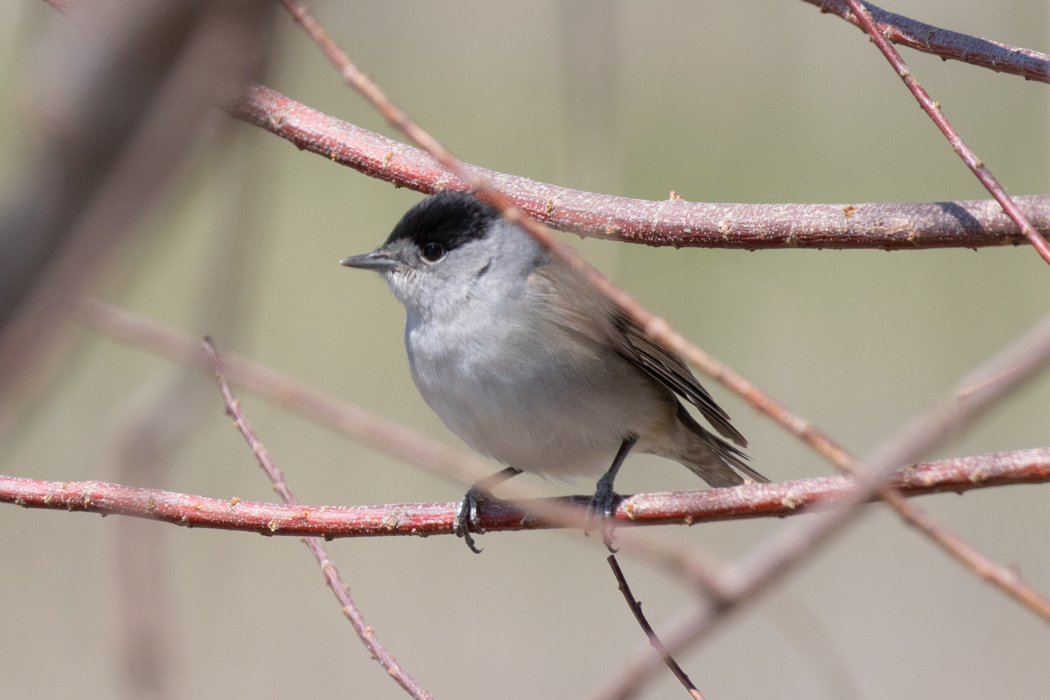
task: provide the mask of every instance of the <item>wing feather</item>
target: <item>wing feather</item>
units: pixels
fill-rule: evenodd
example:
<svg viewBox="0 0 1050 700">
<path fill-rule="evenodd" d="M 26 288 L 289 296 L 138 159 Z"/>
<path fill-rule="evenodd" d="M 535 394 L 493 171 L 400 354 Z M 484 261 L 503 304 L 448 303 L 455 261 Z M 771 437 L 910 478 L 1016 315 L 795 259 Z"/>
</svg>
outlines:
<svg viewBox="0 0 1050 700">
<path fill-rule="evenodd" d="M 616 353 L 650 377 L 695 406 L 717 432 L 740 447 L 747 447 L 747 440 L 731 423 L 728 415 L 698 381 L 681 358 L 651 340 L 638 325 L 624 315 L 605 297 L 592 288 L 587 282 L 561 264 L 552 261 L 537 268 L 530 280 L 533 284 L 542 286 L 544 294 L 550 297 L 552 306 L 561 312 L 555 322 L 568 332 L 596 343 L 611 345 Z"/>
</svg>

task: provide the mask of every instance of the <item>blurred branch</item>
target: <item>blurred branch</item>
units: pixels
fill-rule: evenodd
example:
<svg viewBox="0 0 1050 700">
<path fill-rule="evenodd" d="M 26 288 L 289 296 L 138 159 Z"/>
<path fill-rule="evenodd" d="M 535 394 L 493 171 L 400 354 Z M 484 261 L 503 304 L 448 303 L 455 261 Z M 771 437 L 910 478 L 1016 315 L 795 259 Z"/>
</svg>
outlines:
<svg viewBox="0 0 1050 700">
<path fill-rule="evenodd" d="M 192 527 L 254 532 L 262 535 L 342 537 L 423 536 L 452 534 L 457 503 L 407 504 L 344 507 L 287 505 L 218 499 L 96 481 L 80 482 L 45 481 L 0 475 L 0 502 L 36 508 L 131 516 Z M 619 526 L 682 524 L 789 516 L 810 512 L 850 496 L 858 484 L 851 477 L 840 475 L 794 481 L 682 492 L 639 494 L 623 498 L 614 514 Z M 950 492 L 960 494 L 974 490 L 1013 485 L 1050 483 L 1050 447 L 919 463 L 900 472 L 888 484 L 907 497 Z M 524 501 L 525 509 L 500 501 L 485 502 L 480 518 L 485 531 L 537 530 L 559 527 L 533 515 Z M 585 507 L 588 499 L 583 495 L 544 500 Z"/>
<path fill-rule="evenodd" d="M 872 17 L 864 8 L 860 0 L 845 0 L 853 12 L 857 21 L 883 54 L 923 109 L 947 138 L 956 152 L 1024 234 L 1042 257 L 1050 265 L 1050 245 L 1008 195 L 988 168 L 965 143 L 940 109 L 940 104 L 932 100 L 915 78 L 900 55 L 876 25 Z"/>
<path fill-rule="evenodd" d="M 141 219 L 159 202 L 208 126 L 211 106 L 222 95 L 243 86 L 263 53 L 261 25 L 270 10 L 253 0 L 195 2 L 110 0 L 78 11 L 78 23 L 58 23 L 50 60 L 55 70 L 42 81 L 42 138 L 16 196 L 5 205 L 0 227 L 0 424 L 22 404 L 20 400 L 39 373 L 25 371 L 54 355 L 62 311 L 98 273 L 115 250 L 139 232 Z"/>
<path fill-rule="evenodd" d="M 560 101 L 564 131 L 564 146 L 558 150 L 556 164 L 561 177 L 589 190 L 606 193 L 620 192 L 623 187 L 623 163 L 619 91 L 622 62 L 618 54 L 622 47 L 620 6 L 605 0 L 560 0 L 555 7 L 555 24 L 561 71 Z M 616 256 L 618 248 L 606 247 L 609 253 Z"/>
<path fill-rule="evenodd" d="M 998 402 L 1018 389 L 1050 363 L 1050 316 L 1047 316 L 1008 346 L 966 375 L 955 389 L 930 410 L 917 416 L 898 432 L 884 441 L 861 465 L 838 445 L 837 466 L 852 473 L 861 484 L 819 520 L 796 524 L 795 528 L 785 528 L 758 545 L 731 567 L 738 601 L 749 599 L 797 563 L 855 516 L 856 507 L 881 492 L 885 494 L 895 473 L 905 465 L 936 447 Z M 997 574 L 993 583 L 1050 623 L 1050 602 L 1027 587 L 1016 587 L 1013 572 L 990 562 L 966 558 L 975 553 L 966 546 L 964 551 L 957 539 L 939 542 L 952 556 L 986 580 L 993 568 Z M 912 524 L 922 528 L 922 522 L 909 519 Z M 937 540 L 936 532 L 926 531 L 927 535 Z M 718 614 L 726 613 L 725 606 Z"/>
<path fill-rule="evenodd" d="M 109 191 L 108 209 L 120 208 L 119 189 L 127 184 L 119 168 L 141 171 L 152 165 L 155 175 L 169 167 L 125 154 L 137 132 L 145 131 L 151 119 L 158 129 L 156 106 L 163 91 L 193 101 L 185 74 L 180 81 L 171 76 L 175 65 L 206 49 L 192 46 L 191 32 L 201 16 L 200 2 L 146 1 L 133 8 L 134 3 L 112 0 L 81 16 L 77 32 L 69 22 L 56 22 L 47 38 L 50 60 L 38 81 L 33 103 L 42 134 L 0 216 L 0 398 L 10 402 L 14 382 L 22 377 L 21 366 L 38 355 L 55 314 L 45 307 L 34 313 L 25 307 L 51 289 L 51 296 L 62 296 L 63 286 L 72 286 L 99 263 L 92 245 L 82 245 L 84 255 L 71 280 L 52 274 L 49 281 L 44 276 L 77 237 L 78 220 L 86 217 L 93 201 Z M 171 115 L 171 138 L 187 135 L 177 131 L 196 115 L 192 109 L 181 109 Z M 106 234 L 114 237 L 120 233 L 95 229 L 78 234 L 94 245 Z M 70 9 L 61 2 L 55 9 Z M 180 151 L 186 145 L 178 138 Z"/>
<path fill-rule="evenodd" d="M 488 181 L 524 212 L 553 228 L 584 236 L 657 246 L 757 249 L 802 248 L 907 250 L 952 247 L 973 248 L 1027 243 L 1025 236 L 993 200 L 920 203 L 824 204 L 730 204 L 689 202 L 684 200 L 648 201 L 574 190 L 464 164 L 464 168 Z M 468 189 L 467 181 L 451 174 L 426 152 L 324 114 L 268 88 L 254 84 L 226 107 L 233 117 L 263 128 L 303 149 L 397 186 L 430 194 L 441 189 Z M 1014 198 L 1041 231 L 1050 231 L 1050 195 Z"/>
<path fill-rule="evenodd" d="M 490 474 L 493 469 L 489 463 L 472 455 L 427 438 L 398 424 L 233 353 L 224 353 L 224 369 L 229 378 L 284 409 L 297 413 L 322 426 L 352 438 L 374 449 L 417 466 L 432 474 L 464 484 L 470 484 Z M 167 327 L 146 317 L 93 300 L 81 300 L 77 308 L 79 318 L 97 332 L 148 351 L 178 364 L 203 367 L 198 341 L 189 335 Z"/>
<path fill-rule="evenodd" d="M 106 263 L 118 246 L 137 236 L 142 218 L 160 202 L 199 142 L 218 151 L 212 103 L 254 76 L 269 48 L 274 8 L 252 0 L 185 1 L 158 0 L 103 0 L 78 8 L 77 23 L 56 23 L 50 54 L 54 69 L 41 80 L 43 138 L 31 161 L 22 195 L 6 206 L 0 229 L 0 324 L 5 325 L 0 345 L 0 405 L 0 414 L 15 411 L 36 375 L 22 370 L 40 356 L 58 355 L 57 325 L 67 305 Z M 118 609 L 121 692 L 138 700 L 172 698 L 172 670 L 166 531 L 125 520 L 112 531 Z M 114 454 L 118 481 L 162 486 L 165 457 L 184 437 L 195 411 L 185 410 L 203 386 L 182 376 L 152 395 L 148 406 L 140 400 L 122 426 Z M 237 262 L 251 258 L 239 254 L 232 265 L 213 264 L 224 280 L 236 278 Z M 63 15 L 70 16 L 73 2 L 48 0 Z M 211 285 L 206 303 L 219 306 L 225 298 Z M 215 227 L 221 236 L 236 239 L 237 226 Z"/>
<path fill-rule="evenodd" d="M 864 5 L 870 13 L 880 34 L 892 42 L 923 52 L 939 56 L 944 60 L 952 59 L 995 71 L 1021 76 L 1028 80 L 1050 83 L 1050 56 L 1033 50 L 1016 47 L 932 26 L 879 8 L 865 1 Z M 821 12 L 834 14 L 848 21 L 864 31 L 863 26 L 845 0 L 803 0 L 820 8 Z"/>
<path fill-rule="evenodd" d="M 822 696 L 828 700 L 864 700 L 858 682 L 847 659 L 848 651 L 842 647 L 809 603 L 791 592 L 782 591 L 775 595 L 775 601 L 762 607 L 762 616 L 780 632 L 791 651 L 803 665 L 808 666 L 816 682 L 822 686 Z"/>
<path fill-rule="evenodd" d="M 71 16 L 73 9 L 73 3 L 69 0 L 45 0 L 43 1 L 61 14 L 67 17 Z"/>
<path fill-rule="evenodd" d="M 310 550 L 320 567 L 328 585 L 340 602 L 343 614 L 350 622 L 370 654 L 407 693 L 417 700 L 432 700 L 432 696 L 419 685 L 401 666 L 379 641 L 372 628 L 365 623 L 356 605 L 349 594 L 349 586 L 344 585 L 336 566 L 331 562 L 317 537 L 304 537 L 303 542 Z M 264 445 L 258 439 L 224 377 L 221 361 L 210 341 L 205 339 L 203 346 L 224 400 L 226 412 L 230 416 L 250 447 L 259 465 L 271 481 L 275 490 L 287 506 L 298 506 L 298 502 L 285 482 L 283 475 L 273 461 Z"/>
</svg>

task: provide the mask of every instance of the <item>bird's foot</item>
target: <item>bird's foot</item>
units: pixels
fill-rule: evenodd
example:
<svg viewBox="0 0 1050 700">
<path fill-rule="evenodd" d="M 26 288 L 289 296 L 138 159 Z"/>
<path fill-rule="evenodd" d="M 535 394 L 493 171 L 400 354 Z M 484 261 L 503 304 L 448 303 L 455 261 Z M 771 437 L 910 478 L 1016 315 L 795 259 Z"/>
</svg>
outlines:
<svg viewBox="0 0 1050 700">
<path fill-rule="evenodd" d="M 589 534 L 590 530 L 596 526 L 600 532 L 604 543 L 610 552 L 615 553 L 619 551 L 612 546 L 613 536 L 614 513 L 621 497 L 613 491 L 613 480 L 606 475 L 598 481 L 596 490 L 589 503 L 586 528 L 585 533 Z"/>
<path fill-rule="evenodd" d="M 482 550 L 476 547 L 470 530 L 480 534 L 485 532 L 481 525 L 479 508 L 481 503 L 488 498 L 492 498 L 489 494 L 492 488 L 521 473 L 521 470 L 511 467 L 507 467 L 501 471 L 476 483 L 469 489 L 460 503 L 454 522 L 453 532 L 464 540 L 472 552 L 480 554 Z"/>
<path fill-rule="evenodd" d="M 483 549 L 476 547 L 474 539 L 471 535 L 471 529 L 480 534 L 484 532 L 480 524 L 479 511 L 479 504 L 484 498 L 478 486 L 474 485 L 466 493 L 460 503 L 454 522 L 454 532 L 458 537 L 463 538 L 469 549 L 475 553 L 480 554 Z"/>
</svg>

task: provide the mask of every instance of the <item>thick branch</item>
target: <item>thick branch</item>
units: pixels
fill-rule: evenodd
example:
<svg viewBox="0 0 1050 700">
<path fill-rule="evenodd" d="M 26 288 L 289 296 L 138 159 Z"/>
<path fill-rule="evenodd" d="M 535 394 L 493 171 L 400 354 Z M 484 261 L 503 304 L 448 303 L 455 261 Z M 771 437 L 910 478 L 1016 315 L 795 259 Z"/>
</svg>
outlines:
<svg viewBox="0 0 1050 700">
<path fill-rule="evenodd" d="M 915 78 L 900 55 L 883 34 L 860 0 L 846 0 L 861 27 L 865 30 L 922 107 L 949 141 L 956 152 L 978 179 L 999 203 L 1004 211 L 1025 235 L 1043 258 L 1050 264 L 1050 244 L 1036 229 L 1034 225 L 1007 194 L 990 170 L 967 145 L 940 109 L 940 104 L 933 101 Z"/>
<path fill-rule="evenodd" d="M 267 535 L 342 537 L 422 536 L 451 534 L 458 503 L 339 507 L 325 506 L 293 506 L 220 499 L 100 482 L 59 482 L 0 476 L 0 502 L 36 508 L 123 515 L 195 527 L 254 532 Z M 790 516 L 848 495 L 856 486 L 854 479 L 840 475 L 803 480 L 698 491 L 642 494 L 624 498 L 614 514 L 620 525 L 696 524 L 701 522 Z M 989 487 L 1050 482 L 1050 447 L 922 463 L 908 468 L 889 483 L 903 495 L 914 496 L 946 492 L 959 493 Z M 481 515 L 481 524 L 486 531 L 528 530 L 555 527 L 548 522 L 502 502 L 485 502 Z M 588 499 L 582 495 L 552 500 L 586 507 Z"/>
<path fill-rule="evenodd" d="M 865 1 L 865 6 L 870 13 L 879 32 L 891 42 L 940 57 L 944 60 L 952 59 L 999 72 L 1022 76 L 1026 79 L 1050 83 L 1050 56 L 1033 50 L 1016 47 L 936 27 L 884 10 Z M 857 18 L 844 0 L 803 0 L 819 7 L 822 12 L 834 14 L 864 30 Z"/>
<path fill-rule="evenodd" d="M 699 203 L 682 200 L 650 201 L 573 190 L 469 165 L 471 172 L 484 177 L 526 213 L 554 228 L 584 236 L 657 246 L 749 249 L 806 248 L 904 250 L 953 247 L 973 248 L 1028 243 L 1027 239 L 994 200 L 921 203 L 826 204 L 763 204 Z M 270 131 L 299 147 L 400 187 L 428 193 L 443 189 L 467 189 L 467 184 L 444 169 L 426 152 L 326 115 L 262 86 L 254 85 L 227 108 L 232 116 Z M 1050 231 L 1050 195 L 1013 198 L 1040 231 Z"/>
</svg>

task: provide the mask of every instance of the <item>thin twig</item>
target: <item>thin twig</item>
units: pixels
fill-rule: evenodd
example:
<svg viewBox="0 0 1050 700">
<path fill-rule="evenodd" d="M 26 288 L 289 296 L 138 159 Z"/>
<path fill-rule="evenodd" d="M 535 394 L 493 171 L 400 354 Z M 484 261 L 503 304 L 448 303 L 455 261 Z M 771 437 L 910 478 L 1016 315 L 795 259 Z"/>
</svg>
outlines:
<svg viewBox="0 0 1050 700">
<path fill-rule="evenodd" d="M 995 71 L 1022 76 L 1026 79 L 1050 83 L 1050 56 L 1033 50 L 1008 45 L 932 26 L 904 16 L 883 10 L 869 3 L 864 3 L 874 20 L 879 32 L 893 42 L 923 52 L 939 56 L 944 60 L 952 59 Z M 832 13 L 863 29 L 859 21 L 845 0 L 803 0 L 819 7 L 823 13 Z"/>
<path fill-rule="evenodd" d="M 407 693 L 417 700 L 432 700 L 432 696 L 419 685 L 400 665 L 378 640 L 372 628 L 366 624 L 349 593 L 349 587 L 344 585 L 337 569 L 328 557 L 321 542 L 315 537 L 304 537 L 303 541 L 308 547 L 321 568 L 327 583 L 341 604 L 343 612 L 372 656 Z M 295 507 L 298 503 L 265 447 L 258 439 L 224 377 L 220 360 L 210 341 L 205 338 L 203 346 L 211 364 L 222 395 L 227 413 L 234 419 L 234 423 L 249 445 L 259 464 L 271 481 L 274 488 L 286 505 Z"/>
<path fill-rule="evenodd" d="M 1029 242 L 995 200 L 918 203 L 787 204 L 701 203 L 677 199 L 650 201 L 575 190 L 464 164 L 475 174 L 486 178 L 524 212 L 553 228 L 584 236 L 655 246 L 745 249 L 860 249 L 909 250 L 954 247 L 972 248 L 1025 244 Z M 382 181 L 428 194 L 443 189 L 468 189 L 468 183 L 446 171 L 429 153 L 324 114 L 268 88 L 255 84 L 225 106 L 232 117 L 263 128 L 303 149 Z M 1050 231 L 1050 196 L 1042 195 L 1014 198 L 1040 231 Z"/>
<path fill-rule="evenodd" d="M 269 536 L 318 536 L 330 539 L 349 537 L 426 536 L 453 534 L 453 522 L 459 503 L 408 503 L 378 506 L 293 506 L 228 499 L 220 499 L 96 481 L 45 481 L 0 475 L 0 501 L 25 507 L 137 517 L 191 527 L 251 532 Z M 613 514 L 620 526 L 686 524 L 774 517 L 781 518 L 809 512 L 849 496 L 857 484 L 850 477 L 840 475 L 769 484 L 753 484 L 736 488 L 626 495 Z M 969 491 L 1004 486 L 1050 483 L 1050 447 L 919 463 L 899 473 L 889 484 L 907 497 L 944 493 L 962 494 Z M 536 516 L 533 501 L 511 502 L 488 502 L 479 517 L 485 531 L 516 531 L 565 527 Z M 548 500 L 584 507 L 589 498 L 576 496 Z"/>
<path fill-rule="evenodd" d="M 940 104 L 933 101 L 917 81 L 900 55 L 878 28 L 870 15 L 859 0 L 845 0 L 858 23 L 871 38 L 906 85 L 920 105 L 947 138 L 956 152 L 1021 230 L 1044 259 L 1050 264 L 1050 245 L 1011 199 L 988 168 L 965 143 L 941 111 Z"/>
<path fill-rule="evenodd" d="M 667 666 L 695 700 L 705 700 L 700 692 L 688 676 L 668 651 L 655 632 L 644 615 L 640 601 L 634 598 L 624 575 L 614 555 L 610 555 L 607 559 L 617 581 L 619 589 L 623 595 L 629 607 L 648 638 L 651 646 L 657 651 Z"/>
</svg>

